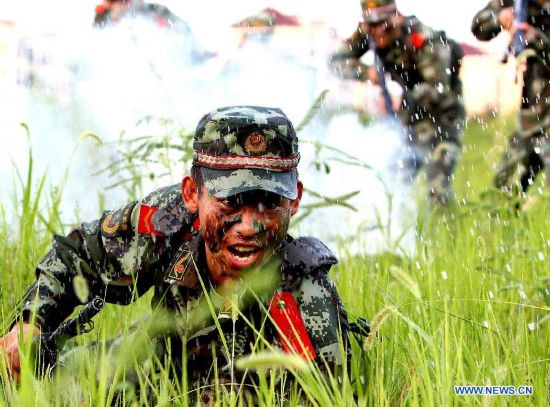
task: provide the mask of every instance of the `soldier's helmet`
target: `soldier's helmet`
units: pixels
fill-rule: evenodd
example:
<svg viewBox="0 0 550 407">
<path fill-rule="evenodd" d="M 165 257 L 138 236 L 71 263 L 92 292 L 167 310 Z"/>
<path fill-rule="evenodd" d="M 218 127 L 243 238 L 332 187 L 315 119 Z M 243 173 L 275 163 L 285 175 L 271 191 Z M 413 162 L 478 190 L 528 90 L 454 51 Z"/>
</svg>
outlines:
<svg viewBox="0 0 550 407">
<path fill-rule="evenodd" d="M 219 198 L 224 198 L 237 194 L 253 190 L 262 190 L 275 193 L 289 199 L 295 199 L 297 195 L 297 167 L 300 157 L 298 150 L 298 139 L 291 121 L 280 109 L 254 106 L 229 106 L 217 109 L 207 114 L 199 121 L 194 136 L 193 151 L 193 165 L 200 167 L 204 183 L 209 193 Z"/>
<path fill-rule="evenodd" d="M 396 7 L 395 0 L 361 0 L 361 5 L 363 12 L 363 18 L 366 23 L 371 24 L 377 24 L 387 20 L 390 16 L 395 15 L 397 11 Z"/>
</svg>

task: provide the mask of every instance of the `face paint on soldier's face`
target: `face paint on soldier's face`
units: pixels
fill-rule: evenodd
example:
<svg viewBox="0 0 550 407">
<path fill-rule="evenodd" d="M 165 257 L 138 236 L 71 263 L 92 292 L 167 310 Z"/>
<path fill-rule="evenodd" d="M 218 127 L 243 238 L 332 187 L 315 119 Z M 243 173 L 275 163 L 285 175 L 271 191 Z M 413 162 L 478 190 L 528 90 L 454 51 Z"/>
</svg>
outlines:
<svg viewBox="0 0 550 407">
<path fill-rule="evenodd" d="M 242 271 L 266 260 L 281 243 L 287 232 L 291 215 L 291 201 L 272 193 L 259 190 L 240 194 L 224 199 L 217 198 L 204 191 L 199 196 L 199 215 L 201 227 L 201 233 L 205 241 L 206 255 L 210 276 L 215 284 L 220 284 L 226 280 L 238 277 Z"/>
</svg>

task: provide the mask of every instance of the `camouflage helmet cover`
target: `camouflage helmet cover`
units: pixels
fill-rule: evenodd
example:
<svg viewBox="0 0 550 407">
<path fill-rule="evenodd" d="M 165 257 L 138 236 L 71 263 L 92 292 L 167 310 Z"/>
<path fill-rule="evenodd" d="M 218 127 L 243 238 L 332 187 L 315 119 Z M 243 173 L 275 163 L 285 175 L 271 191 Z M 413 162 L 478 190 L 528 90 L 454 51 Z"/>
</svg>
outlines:
<svg viewBox="0 0 550 407">
<path fill-rule="evenodd" d="M 295 199 L 297 195 L 297 166 L 299 161 L 298 140 L 292 123 L 280 109 L 255 106 L 230 106 L 217 109 L 205 115 L 199 122 L 195 131 L 193 147 L 193 164 L 201 167 L 201 173 L 206 187 L 209 193 L 219 198 L 225 198 L 239 193 L 258 189 L 272 192 L 289 199 Z"/>
<path fill-rule="evenodd" d="M 365 22 L 371 24 L 376 24 L 386 20 L 397 11 L 396 7 L 395 0 L 361 0 L 361 5 L 363 12 L 363 17 Z"/>
</svg>

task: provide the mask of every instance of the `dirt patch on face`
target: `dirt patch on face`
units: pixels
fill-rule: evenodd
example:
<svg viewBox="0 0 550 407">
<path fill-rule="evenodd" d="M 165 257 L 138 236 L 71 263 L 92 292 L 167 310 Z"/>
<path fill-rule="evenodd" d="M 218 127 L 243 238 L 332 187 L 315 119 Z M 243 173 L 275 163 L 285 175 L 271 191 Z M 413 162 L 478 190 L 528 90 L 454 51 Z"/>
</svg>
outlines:
<svg viewBox="0 0 550 407">
<path fill-rule="evenodd" d="M 223 200 L 203 193 L 199 201 L 199 213 L 202 235 L 205 241 L 207 262 L 210 274 L 214 281 L 220 281 L 228 277 L 233 278 L 239 275 L 243 269 L 259 263 L 268 258 L 286 236 L 290 219 L 290 201 L 284 198 L 261 191 L 254 191 Z"/>
</svg>

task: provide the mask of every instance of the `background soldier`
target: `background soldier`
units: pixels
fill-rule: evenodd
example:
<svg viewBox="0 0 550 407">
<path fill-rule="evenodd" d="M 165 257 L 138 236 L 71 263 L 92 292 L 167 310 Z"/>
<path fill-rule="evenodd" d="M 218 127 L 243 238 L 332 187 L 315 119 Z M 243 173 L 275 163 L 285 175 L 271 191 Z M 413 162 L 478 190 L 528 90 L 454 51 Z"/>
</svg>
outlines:
<svg viewBox="0 0 550 407">
<path fill-rule="evenodd" d="M 550 126 L 550 71 L 548 56 L 550 52 L 550 2 L 543 0 L 528 0 L 527 5 L 527 22 L 514 25 L 514 0 L 491 0 L 474 18 L 472 24 L 472 32 L 479 40 L 487 41 L 493 38 L 503 30 L 509 30 L 513 38 L 516 30 L 522 30 L 526 49 L 519 55 L 518 60 L 526 63 L 523 75 L 522 103 L 519 115 L 519 129 L 512 134 L 502 160 L 498 167 L 494 182 L 497 188 L 501 188 L 508 193 L 512 192 L 515 174 L 519 174 L 519 188 L 525 193 L 539 171 L 545 168 L 547 182 L 550 186 L 550 145 L 548 141 Z"/>
<path fill-rule="evenodd" d="M 93 25 L 101 27 L 118 22 L 123 18 L 128 17 L 141 17 L 150 19 L 162 27 L 175 27 L 179 25 L 184 26 L 187 30 L 187 25 L 178 17 L 174 14 L 165 6 L 153 3 L 147 3 L 142 0 L 103 0 L 103 2 L 96 6 Z"/>
<path fill-rule="evenodd" d="M 215 54 L 203 48 L 199 43 L 193 34 L 188 24 L 165 6 L 159 4 L 146 2 L 142 0 L 103 0 L 103 2 L 96 6 L 93 26 L 97 28 L 103 28 L 112 27 L 120 23 L 125 20 L 136 19 L 141 19 L 150 23 L 162 30 L 167 30 L 177 35 L 184 47 L 185 53 L 189 53 L 192 62 L 197 63 L 203 62 L 215 56 Z"/>
<path fill-rule="evenodd" d="M 290 219 L 298 210 L 303 188 L 296 170 L 299 161 L 298 142 L 292 123 L 280 109 L 249 106 L 235 106 L 217 109 L 201 118 L 194 136 L 194 154 L 191 174 L 183 178 L 182 183 L 158 189 L 139 202 L 132 202 L 118 210 L 105 212 L 101 218 L 73 230 L 67 237 L 55 236 L 53 246 L 36 268 L 36 282 L 29 287 L 24 297 L 19 321 L 27 332 L 51 331 L 79 305 L 100 294 L 107 302 L 125 304 L 150 289 L 154 289 L 153 305 L 169 309 L 185 319 L 210 286 L 214 295 L 223 295 L 224 290 L 234 285 L 251 268 L 276 260 L 278 280 L 276 294 L 261 307 L 257 304 L 241 310 L 248 320 L 261 324 L 266 339 L 277 347 L 297 352 L 308 358 L 338 366 L 343 364 L 339 342 L 340 326 L 347 327 L 346 313 L 328 271 L 337 260 L 330 250 L 317 239 L 309 237 L 295 239 L 287 234 Z M 258 338 L 243 317 L 227 318 L 235 304 L 230 302 L 230 306 L 219 310 L 218 321 L 232 355 L 227 353 L 212 319 L 205 321 L 192 332 L 180 332 L 170 338 L 171 358 L 176 364 L 181 358 L 181 346 L 187 347 L 189 378 L 197 385 L 211 384 L 216 374 L 220 383 L 240 382 L 232 368 L 233 359 L 250 352 Z M 17 374 L 19 366 L 18 341 L 19 330 L 16 324 L 1 342 L 11 361 L 12 372 Z M 283 308 L 297 322 L 291 331 L 278 332 L 275 328 Z M 88 287 L 86 299 L 75 290 L 76 279 L 84 280 Z M 219 353 L 216 361 L 212 356 L 214 346 Z M 264 314 L 267 306 L 274 323 Z M 254 273 L 265 273 L 261 268 Z"/>
<path fill-rule="evenodd" d="M 458 76 L 462 52 L 458 44 L 447 38 L 443 31 L 435 31 L 424 25 L 414 16 L 405 17 L 396 9 L 395 0 L 362 0 L 363 20 L 354 33 L 330 58 L 330 64 L 335 73 L 346 79 L 369 80 L 369 67 L 361 62 L 360 58 L 374 45 L 377 53 L 382 61 L 384 70 L 390 73 L 392 79 L 401 85 L 403 92 L 403 100 L 400 112 L 401 119 L 407 127 L 407 142 L 411 149 L 412 155 L 405 164 L 405 171 L 411 178 L 415 176 L 422 165 L 426 166 L 429 195 L 436 203 L 447 204 L 453 197 L 451 182 L 453 170 L 461 149 L 460 141 L 464 123 L 465 113 L 461 100 L 462 86 Z"/>
</svg>

